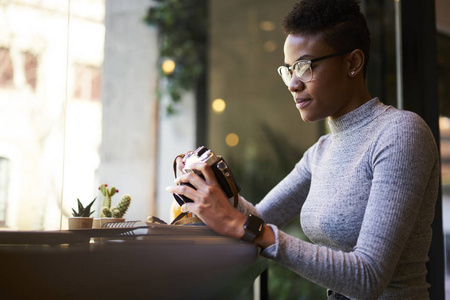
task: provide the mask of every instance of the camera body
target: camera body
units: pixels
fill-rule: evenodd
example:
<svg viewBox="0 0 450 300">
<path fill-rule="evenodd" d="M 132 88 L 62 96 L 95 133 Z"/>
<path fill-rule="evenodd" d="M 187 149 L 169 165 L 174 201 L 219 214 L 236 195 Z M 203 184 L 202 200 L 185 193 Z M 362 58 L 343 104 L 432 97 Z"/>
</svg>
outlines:
<svg viewBox="0 0 450 300">
<path fill-rule="evenodd" d="M 210 166 L 213 171 L 218 182 L 222 188 L 228 198 L 232 197 L 234 196 L 233 191 L 239 192 L 241 189 L 240 185 L 237 183 L 228 166 L 224 159 L 220 156 L 215 154 L 214 152 L 203 146 L 201 146 L 194 151 L 187 154 L 183 157 L 183 161 L 185 165 L 182 172 L 187 173 L 192 172 L 197 174 L 204 179 L 204 176 L 200 173 L 192 169 L 192 164 L 200 162 L 206 163 Z M 173 195 L 180 206 L 187 202 L 193 202 L 191 199 L 183 195 L 175 194 Z M 183 183 L 180 185 L 186 185 L 190 187 L 196 189 L 189 183 Z M 233 188 L 230 184 L 235 186 Z"/>
</svg>

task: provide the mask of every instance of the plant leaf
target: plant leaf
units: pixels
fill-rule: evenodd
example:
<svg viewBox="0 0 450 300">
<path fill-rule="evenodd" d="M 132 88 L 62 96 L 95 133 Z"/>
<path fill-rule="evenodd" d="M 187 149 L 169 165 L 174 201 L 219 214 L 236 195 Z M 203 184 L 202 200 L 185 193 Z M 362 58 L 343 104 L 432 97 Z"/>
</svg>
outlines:
<svg viewBox="0 0 450 300">
<path fill-rule="evenodd" d="M 72 214 L 74 217 L 78 217 L 79 216 L 77 212 L 72 208 L 72 212 L 73 210 Z"/>
<path fill-rule="evenodd" d="M 90 211 L 91 207 L 97 198 L 95 198 L 90 204 L 85 207 L 85 210 Z"/>
<path fill-rule="evenodd" d="M 82 204 L 78 198 L 77 197 L 78 205 L 78 212 L 81 213 L 84 211 L 84 208 Z"/>
</svg>

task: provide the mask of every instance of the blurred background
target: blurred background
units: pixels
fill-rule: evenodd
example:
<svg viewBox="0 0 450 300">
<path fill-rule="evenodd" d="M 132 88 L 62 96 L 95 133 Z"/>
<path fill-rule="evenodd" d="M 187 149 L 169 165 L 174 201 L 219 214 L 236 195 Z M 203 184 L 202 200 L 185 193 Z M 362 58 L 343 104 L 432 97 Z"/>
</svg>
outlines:
<svg viewBox="0 0 450 300">
<path fill-rule="evenodd" d="M 103 182 L 120 189 L 116 201 L 127 192 L 133 200 L 125 217 L 129 220 L 146 220 L 147 216 L 154 215 L 168 221 L 172 197 L 163 189 L 173 183 L 172 163 L 175 156 L 203 145 L 224 156 L 242 187 L 242 195 L 255 204 L 291 170 L 306 149 L 328 130 L 326 122 L 304 123 L 276 70 L 283 63 L 283 35 L 280 22 L 296 1 L 242 0 L 158 0 L 0 0 L 0 226 L 2 230 L 50 230 L 67 228 L 67 219 L 78 198 L 85 205 L 97 197 L 102 200 L 97 187 Z M 363 1 L 361 5 L 372 33 L 372 49 L 367 81 L 371 93 L 387 104 L 398 106 L 399 92 L 397 40 L 402 30 L 396 27 L 399 16 L 398 1 Z M 442 186 L 443 228 L 446 239 L 450 239 L 450 89 L 450 4 L 444 0 L 436 0 L 437 60 L 442 168 Z M 272 263 L 269 268 L 269 293 L 279 299 L 316 299 L 326 293 L 323 289 Z M 299 223 L 297 219 L 285 229 L 292 234 L 303 237 Z M 94 217 L 99 217 L 100 201 L 96 201 Z M 450 261 L 446 260 L 446 274 L 449 279 Z M 450 243 L 446 242 L 446 253 L 450 256 Z M 450 278 L 446 288 L 450 291 Z"/>
</svg>

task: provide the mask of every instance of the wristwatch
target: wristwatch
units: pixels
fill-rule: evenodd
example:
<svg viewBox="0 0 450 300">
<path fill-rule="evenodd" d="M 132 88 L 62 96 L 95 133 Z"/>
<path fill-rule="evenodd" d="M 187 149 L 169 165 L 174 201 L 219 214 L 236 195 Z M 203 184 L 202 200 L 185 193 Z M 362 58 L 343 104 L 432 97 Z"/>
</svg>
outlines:
<svg viewBox="0 0 450 300">
<path fill-rule="evenodd" d="M 245 232 L 241 239 L 241 241 L 243 241 L 251 243 L 263 232 L 264 228 L 264 221 L 260 218 L 254 215 L 250 214 L 247 219 L 244 225 L 244 230 Z"/>
</svg>

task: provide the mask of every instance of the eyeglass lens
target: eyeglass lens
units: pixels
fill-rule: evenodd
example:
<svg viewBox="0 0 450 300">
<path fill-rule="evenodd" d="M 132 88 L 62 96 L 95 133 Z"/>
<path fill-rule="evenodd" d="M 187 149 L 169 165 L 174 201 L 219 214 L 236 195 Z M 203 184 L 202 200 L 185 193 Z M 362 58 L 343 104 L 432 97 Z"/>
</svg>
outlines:
<svg viewBox="0 0 450 300">
<path fill-rule="evenodd" d="M 280 67 L 279 69 L 279 73 L 281 76 L 284 82 L 288 87 L 292 79 L 292 73 L 291 69 L 293 69 L 293 72 L 297 78 L 303 82 L 307 82 L 312 79 L 312 72 L 311 65 L 310 61 L 298 61 L 298 62 L 294 64 L 291 68 L 284 66 Z"/>
<path fill-rule="evenodd" d="M 308 60 L 307 62 L 299 61 L 294 67 L 294 72 L 295 74 L 301 81 L 306 82 L 312 79 L 312 73 L 311 64 Z"/>
</svg>

